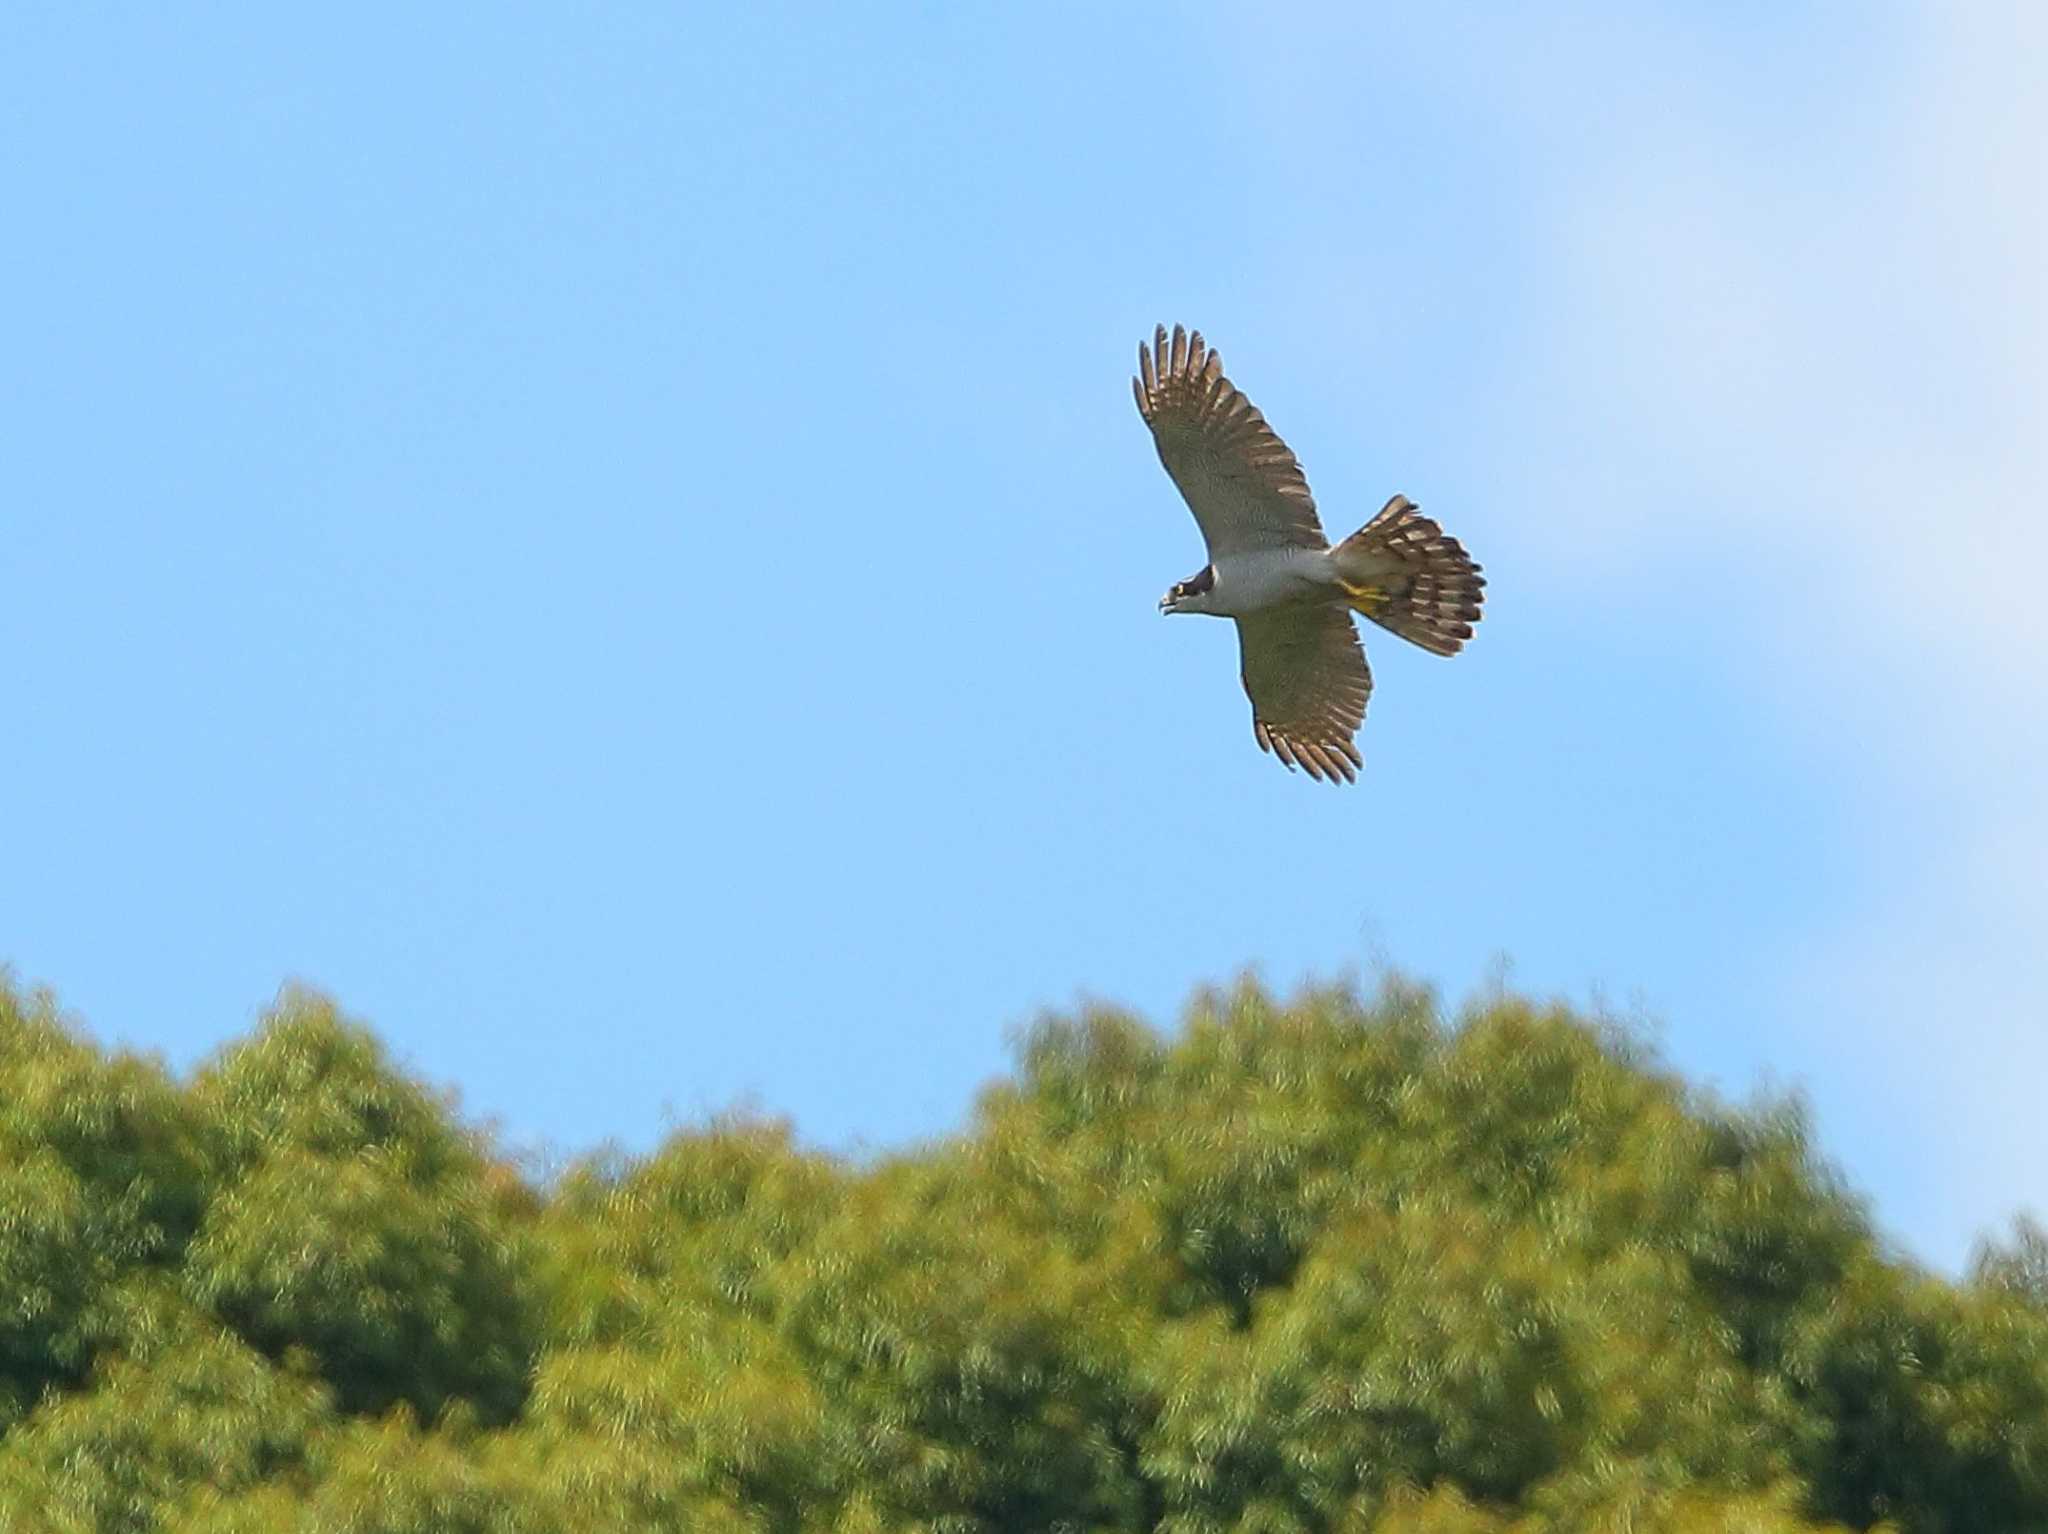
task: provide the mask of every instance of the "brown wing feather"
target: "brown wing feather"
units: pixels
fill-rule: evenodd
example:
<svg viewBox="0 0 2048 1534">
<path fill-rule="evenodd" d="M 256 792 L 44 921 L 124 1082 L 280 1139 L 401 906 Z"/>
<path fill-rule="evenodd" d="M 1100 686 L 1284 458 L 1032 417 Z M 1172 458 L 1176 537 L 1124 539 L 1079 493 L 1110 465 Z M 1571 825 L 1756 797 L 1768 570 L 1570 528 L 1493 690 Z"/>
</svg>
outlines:
<svg viewBox="0 0 2048 1534">
<path fill-rule="evenodd" d="M 1208 350 L 1199 332 L 1187 333 L 1177 325 L 1169 336 L 1163 325 L 1156 330 L 1151 348 L 1139 347 L 1139 375 L 1133 382 L 1139 410 L 1153 432 L 1162 463 L 1187 502 L 1202 530 L 1211 560 L 1236 553 L 1280 547 L 1328 547 L 1305 477 L 1294 455 L 1245 396 L 1223 375 L 1220 354 Z"/>
<path fill-rule="evenodd" d="M 1363 761 L 1352 740 L 1364 717 L 1372 686 L 1370 670 L 1348 611 L 1332 605 L 1301 605 L 1237 618 L 1244 685 L 1253 707 L 1255 738 L 1291 769 L 1297 765 L 1319 780 L 1354 782 Z"/>
</svg>

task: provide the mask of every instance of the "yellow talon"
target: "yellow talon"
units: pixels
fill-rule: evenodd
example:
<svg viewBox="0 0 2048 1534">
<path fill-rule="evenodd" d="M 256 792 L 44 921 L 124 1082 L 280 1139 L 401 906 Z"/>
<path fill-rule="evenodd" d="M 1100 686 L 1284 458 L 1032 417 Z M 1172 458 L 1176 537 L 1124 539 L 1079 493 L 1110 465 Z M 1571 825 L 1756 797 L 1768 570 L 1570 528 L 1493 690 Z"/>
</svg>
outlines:
<svg viewBox="0 0 2048 1534">
<path fill-rule="evenodd" d="M 1353 608 L 1369 617 L 1386 603 L 1387 595 L 1383 589 L 1375 586 L 1355 585 L 1348 582 L 1341 582 Z"/>
</svg>

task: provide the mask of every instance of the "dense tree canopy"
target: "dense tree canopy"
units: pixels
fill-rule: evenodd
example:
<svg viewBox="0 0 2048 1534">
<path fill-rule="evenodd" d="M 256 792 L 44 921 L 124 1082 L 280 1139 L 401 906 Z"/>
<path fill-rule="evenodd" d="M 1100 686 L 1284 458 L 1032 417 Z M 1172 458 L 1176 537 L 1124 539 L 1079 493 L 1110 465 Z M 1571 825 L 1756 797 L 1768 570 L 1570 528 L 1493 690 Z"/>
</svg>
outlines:
<svg viewBox="0 0 2048 1534">
<path fill-rule="evenodd" d="M 320 998 L 289 993 L 253 1034 L 183 1081 L 149 1060 L 98 1050 L 47 999 L 0 987 L 0 1527 L 25 1531 L 440 1531 L 1159 1530 L 1179 1534 L 1531 1534 L 1621 1530 L 1954 1533 L 2048 1528 L 2048 1239 L 2026 1221 L 1961 1284 L 1928 1275 L 1883 1248 L 1861 1208 L 1816 1159 L 1794 1105 L 1734 1111 L 1686 1090 L 1612 1028 L 1506 996 L 1447 1020 L 1429 994 L 1393 984 L 1368 1003 L 1334 989 L 1280 1003 L 1253 984 L 1199 997 L 1170 1037 L 1108 1009 L 1039 1024 L 958 1137 L 861 1166 L 804 1150 L 781 1125 L 734 1120 L 679 1134 L 646 1159 L 596 1158 L 535 1181 Z"/>
</svg>

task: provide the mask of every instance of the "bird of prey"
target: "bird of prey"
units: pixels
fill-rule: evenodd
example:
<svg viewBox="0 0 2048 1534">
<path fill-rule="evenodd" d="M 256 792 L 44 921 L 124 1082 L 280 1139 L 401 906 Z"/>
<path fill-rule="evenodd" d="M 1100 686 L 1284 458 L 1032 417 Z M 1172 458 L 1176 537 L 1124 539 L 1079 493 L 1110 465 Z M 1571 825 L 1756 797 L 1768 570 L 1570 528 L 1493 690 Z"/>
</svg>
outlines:
<svg viewBox="0 0 2048 1534">
<path fill-rule="evenodd" d="M 1353 782 L 1364 762 L 1352 739 L 1363 720 L 1373 681 L 1351 617 L 1354 611 L 1434 654 L 1452 656 L 1470 636 L 1481 611 L 1484 580 L 1463 547 L 1403 495 L 1394 495 L 1374 518 L 1333 548 L 1325 537 L 1301 466 L 1258 409 L 1225 378 L 1219 354 L 1206 348 L 1201 333 L 1158 327 L 1150 349 L 1141 343 L 1134 389 L 1140 413 L 1152 431 L 1162 463 L 1193 513 L 1207 545 L 1208 563 L 1199 573 L 1172 586 L 1160 603 L 1160 611 L 1232 617 L 1239 632 L 1242 683 L 1251 700 L 1256 741 L 1291 770 L 1298 766 L 1317 780 Z"/>
</svg>

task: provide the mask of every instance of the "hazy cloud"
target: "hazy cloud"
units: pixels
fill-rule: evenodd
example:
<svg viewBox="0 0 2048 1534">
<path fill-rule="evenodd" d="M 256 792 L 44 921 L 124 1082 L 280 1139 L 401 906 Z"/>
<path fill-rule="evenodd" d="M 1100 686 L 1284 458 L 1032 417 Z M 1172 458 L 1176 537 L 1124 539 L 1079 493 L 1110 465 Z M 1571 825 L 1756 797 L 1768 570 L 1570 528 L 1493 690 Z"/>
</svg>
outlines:
<svg viewBox="0 0 2048 1534">
<path fill-rule="evenodd" d="M 1764 101 L 1739 71 L 1692 90 L 1640 96 L 1564 212 L 1568 304 L 1544 344 L 1559 381 L 1650 465 L 1645 477 L 1684 495 L 1683 520 L 1660 519 L 1638 502 L 1595 494 L 1564 498 L 1608 560 L 1663 581 L 1709 642 L 1763 653 L 1768 708 L 1857 801 L 1870 854 L 1868 898 L 1853 909 L 1816 915 L 1807 969 L 1787 979 L 1841 1029 L 1825 1042 L 1926 1158 L 1913 1224 L 1931 1235 L 1930 1257 L 1953 1262 L 1974 1230 L 2047 1195 L 2048 1127 L 2036 1105 L 2048 1059 L 2048 630 L 2038 586 L 2048 559 L 2048 144 L 2048 10 L 2020 7 L 1927 7 L 1842 78 L 1814 82 L 1814 94 L 1840 94 L 1833 111 Z M 1680 47 L 1680 39 L 1637 37 L 1633 47 Z"/>
</svg>

